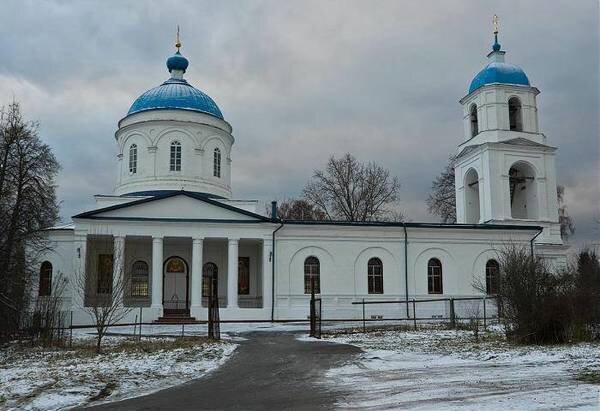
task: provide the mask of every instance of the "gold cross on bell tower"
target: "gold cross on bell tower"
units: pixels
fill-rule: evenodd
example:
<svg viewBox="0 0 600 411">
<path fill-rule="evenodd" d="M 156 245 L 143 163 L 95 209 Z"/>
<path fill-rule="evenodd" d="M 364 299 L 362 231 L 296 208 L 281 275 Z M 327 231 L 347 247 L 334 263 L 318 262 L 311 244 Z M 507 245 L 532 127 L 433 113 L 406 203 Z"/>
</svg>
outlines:
<svg viewBox="0 0 600 411">
<path fill-rule="evenodd" d="M 493 19 L 492 17 L 493 27 L 493 34 L 497 35 L 499 31 L 498 28 L 498 16 L 494 14 Z"/>
<path fill-rule="evenodd" d="M 177 25 L 176 42 L 175 47 L 177 48 L 177 52 L 179 52 L 181 47 L 180 36 L 180 30 L 179 25 Z"/>
</svg>

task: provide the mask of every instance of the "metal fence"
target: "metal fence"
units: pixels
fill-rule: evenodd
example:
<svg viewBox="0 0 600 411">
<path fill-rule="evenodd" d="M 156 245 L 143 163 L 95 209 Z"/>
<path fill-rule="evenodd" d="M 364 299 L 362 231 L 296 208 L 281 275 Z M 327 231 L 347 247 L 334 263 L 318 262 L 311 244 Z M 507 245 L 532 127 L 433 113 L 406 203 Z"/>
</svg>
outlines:
<svg viewBox="0 0 600 411">
<path fill-rule="evenodd" d="M 484 296 L 482 297 L 467 297 L 424 299 L 366 301 L 365 299 L 351 303 L 362 306 L 362 325 L 363 331 L 367 331 L 367 323 L 401 323 L 407 325 L 411 325 L 416 329 L 419 323 L 447 323 L 453 328 L 458 325 L 474 322 L 478 324 L 482 323 L 485 329 L 491 323 L 497 323 L 498 315 L 497 298 L 492 296 Z"/>
</svg>

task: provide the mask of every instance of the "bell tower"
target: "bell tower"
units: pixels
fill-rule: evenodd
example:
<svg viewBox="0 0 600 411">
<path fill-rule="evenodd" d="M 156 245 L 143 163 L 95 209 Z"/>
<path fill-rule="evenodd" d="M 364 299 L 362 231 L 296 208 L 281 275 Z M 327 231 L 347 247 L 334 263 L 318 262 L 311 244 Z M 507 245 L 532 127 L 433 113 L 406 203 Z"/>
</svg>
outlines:
<svg viewBox="0 0 600 411">
<path fill-rule="evenodd" d="M 528 77 L 521 68 L 505 61 L 505 53 L 498 42 L 497 16 L 494 16 L 494 41 L 491 52 L 487 55 L 489 62 L 472 80 L 468 93 L 459 101 L 463 107 L 464 141 L 459 145 L 455 166 L 456 209 L 458 223 L 484 224 L 489 223 L 535 225 L 543 226 L 544 230 L 535 242 L 542 244 L 562 244 L 558 219 L 558 206 L 556 186 L 555 158 L 556 148 L 548 145 L 544 134 L 539 131 L 537 104 L 538 89 L 530 84 Z"/>
</svg>

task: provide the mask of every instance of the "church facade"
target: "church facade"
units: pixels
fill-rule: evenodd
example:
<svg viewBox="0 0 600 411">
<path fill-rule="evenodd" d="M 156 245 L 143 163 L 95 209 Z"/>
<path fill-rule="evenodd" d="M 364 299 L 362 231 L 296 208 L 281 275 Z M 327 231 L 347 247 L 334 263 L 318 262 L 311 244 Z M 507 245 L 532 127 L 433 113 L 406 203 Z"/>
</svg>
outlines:
<svg viewBox="0 0 600 411">
<path fill-rule="evenodd" d="M 89 315 L 82 309 L 94 296 L 108 295 L 119 280 L 127 284 L 118 304 L 136 308 L 122 321 L 130 322 L 141 312 L 145 322 L 173 316 L 203 320 L 207 319 L 207 294 L 218 293 L 222 320 L 299 320 L 308 318 L 311 283 L 322 299 L 324 319 L 359 319 L 362 309 L 352 301 L 400 300 L 482 295 L 483 290 L 474 284 L 485 284 L 485 291 L 493 295 L 498 275 L 497 252 L 508 242 L 519 244 L 559 264 L 564 262 L 567 247 L 562 244 L 558 220 L 555 163 L 556 148 L 549 146 L 539 129 L 536 97 L 539 93 L 520 67 L 507 63 L 496 37 L 487 65 L 476 76 L 462 100 L 465 138 L 458 148 L 455 168 L 457 219 L 455 224 L 396 222 L 287 221 L 263 215 L 259 202 L 233 199 L 231 186 L 233 130 L 214 101 L 183 78 L 189 61 L 178 52 L 166 61 L 171 78 L 137 98 L 116 130 L 118 179 L 113 194 L 95 196 L 96 208 L 73 216 L 71 224 L 46 230 L 51 247 L 38 257 L 40 269 L 39 296 L 51 294 L 53 282 L 61 276 L 68 281 L 63 302 L 65 310 L 73 312 L 73 324 L 90 324 Z M 445 305 L 431 308 L 431 315 L 444 314 Z M 80 287 L 82 276 L 87 285 Z"/>
</svg>

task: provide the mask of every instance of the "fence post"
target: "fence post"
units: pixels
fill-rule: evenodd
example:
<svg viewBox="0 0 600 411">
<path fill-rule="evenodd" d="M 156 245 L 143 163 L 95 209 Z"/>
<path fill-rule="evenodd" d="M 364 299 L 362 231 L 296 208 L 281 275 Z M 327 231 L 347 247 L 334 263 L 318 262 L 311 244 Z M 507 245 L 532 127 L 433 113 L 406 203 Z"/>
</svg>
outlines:
<svg viewBox="0 0 600 411">
<path fill-rule="evenodd" d="M 183 339 L 185 330 L 185 325 L 186 324 L 182 323 L 182 327 L 181 336 Z"/>
<path fill-rule="evenodd" d="M 413 317 L 414 329 L 417 330 L 417 324 L 416 307 L 416 302 L 414 298 L 412 299 L 413 311 Z"/>
<path fill-rule="evenodd" d="M 71 309 L 70 314 L 70 329 L 69 344 L 69 348 L 72 348 L 72 340 L 73 322 L 73 312 Z"/>
<path fill-rule="evenodd" d="M 484 295 L 483 300 L 483 321 L 484 329 L 485 331 L 487 326 L 486 319 L 486 298 Z"/>
<path fill-rule="evenodd" d="M 137 333 L 137 325 L 138 315 L 136 314 L 134 322 L 133 338 L 134 336 L 134 339 Z"/>
<path fill-rule="evenodd" d="M 142 341 L 141 340 L 142 336 L 142 326 L 143 322 L 142 319 L 142 315 L 143 311 L 141 306 L 139 316 L 140 320 L 139 329 L 139 336 L 138 340 Z"/>
<path fill-rule="evenodd" d="M 363 333 L 366 333 L 366 325 L 365 308 L 365 300 L 363 297 L 362 302 L 362 310 L 363 328 Z"/>
<path fill-rule="evenodd" d="M 454 298 L 450 298 L 449 303 L 450 301 L 450 326 L 453 330 L 456 326 L 455 310 L 454 303 Z"/>
</svg>

